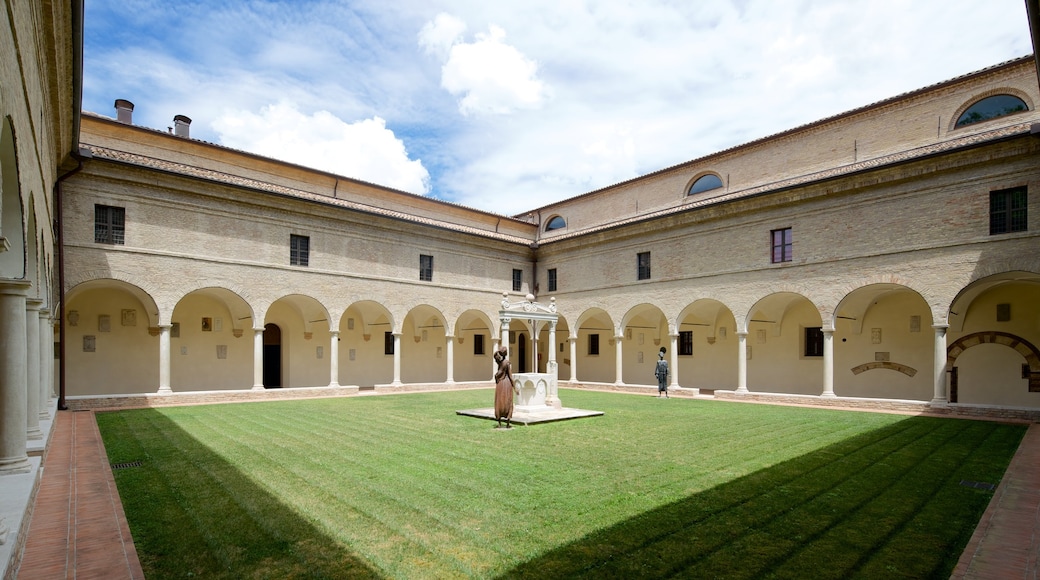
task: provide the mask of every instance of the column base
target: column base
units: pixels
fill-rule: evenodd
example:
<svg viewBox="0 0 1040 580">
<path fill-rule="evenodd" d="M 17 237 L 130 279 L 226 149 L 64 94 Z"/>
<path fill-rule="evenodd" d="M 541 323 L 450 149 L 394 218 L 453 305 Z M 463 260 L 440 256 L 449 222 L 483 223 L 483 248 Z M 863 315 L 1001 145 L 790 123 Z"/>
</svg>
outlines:
<svg viewBox="0 0 1040 580">
<path fill-rule="evenodd" d="M 836 397 L 835 393 L 831 392 L 825 392 L 820 395 L 821 398 L 836 398 Z"/>
<path fill-rule="evenodd" d="M 945 407 L 950 404 L 948 400 L 944 398 L 934 398 L 929 403 L 930 406 Z"/>
<path fill-rule="evenodd" d="M 337 388 L 341 386 L 337 381 L 332 381 L 328 386 L 331 388 Z"/>
<path fill-rule="evenodd" d="M 44 435 L 42 431 L 37 427 L 27 431 L 27 440 L 42 440 Z"/>
<path fill-rule="evenodd" d="M 253 391 L 261 391 L 265 390 L 265 387 L 262 385 L 255 385 L 250 389 Z"/>
<path fill-rule="evenodd" d="M 172 395 L 173 393 L 172 389 L 168 387 L 160 387 L 158 391 L 157 392 L 158 395 L 165 396 Z"/>
<path fill-rule="evenodd" d="M 27 456 L 23 457 L 5 460 L 0 461 L 0 476 L 27 473 L 31 471 L 32 465 L 28 460 Z"/>
<path fill-rule="evenodd" d="M 745 387 L 738 387 L 734 392 L 734 393 L 739 394 L 750 394 L 750 391 Z"/>
</svg>

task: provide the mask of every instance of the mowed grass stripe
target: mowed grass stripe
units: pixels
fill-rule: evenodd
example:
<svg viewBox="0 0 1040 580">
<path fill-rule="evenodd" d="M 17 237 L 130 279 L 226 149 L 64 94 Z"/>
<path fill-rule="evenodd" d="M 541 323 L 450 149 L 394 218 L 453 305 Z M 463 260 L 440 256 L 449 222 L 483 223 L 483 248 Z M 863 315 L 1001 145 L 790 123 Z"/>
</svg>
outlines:
<svg viewBox="0 0 1040 580">
<path fill-rule="evenodd" d="M 427 504 L 405 501 L 399 495 L 386 492 L 387 485 L 378 486 L 362 479 L 343 479 L 349 473 L 343 469 L 330 470 L 327 465 L 314 461 L 309 453 L 299 453 L 300 444 L 313 440 L 271 423 L 263 423 L 263 427 L 276 437 L 267 440 L 262 447 L 253 448 L 252 461 L 267 460 L 254 466 L 253 471 L 264 475 L 261 480 L 276 496 L 291 496 L 307 517 L 316 523 L 322 518 L 336 520 L 337 507 L 348 507 L 350 512 L 362 515 L 364 519 L 351 521 L 352 527 L 365 526 L 365 532 L 350 534 L 355 541 L 379 537 L 378 546 L 393 544 L 395 557 L 419 561 L 434 569 L 453 569 L 469 576 L 479 562 L 476 552 L 459 540 L 468 531 L 432 516 L 423 508 Z M 376 472 L 383 485 L 393 481 L 397 487 L 405 478 L 402 472 L 391 467 Z M 450 557 L 436 548 L 450 541 L 454 546 Z M 340 537 L 345 527 L 322 525 L 325 529 Z M 210 435 L 220 436 L 236 429 L 225 427 L 222 433 L 212 429 Z M 242 419 L 236 427 L 249 426 L 249 419 Z M 382 567 L 393 567 L 395 561 L 380 562 Z M 380 561 L 377 551 L 369 557 Z M 200 424 L 198 433 L 208 429 Z M 292 465 L 292 470 L 283 466 Z"/>
</svg>

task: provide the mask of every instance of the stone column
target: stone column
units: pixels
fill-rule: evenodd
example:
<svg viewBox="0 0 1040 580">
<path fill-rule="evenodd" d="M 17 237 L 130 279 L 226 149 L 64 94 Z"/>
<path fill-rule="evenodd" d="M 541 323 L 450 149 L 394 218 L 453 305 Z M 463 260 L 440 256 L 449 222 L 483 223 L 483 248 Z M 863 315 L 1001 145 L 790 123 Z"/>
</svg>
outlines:
<svg viewBox="0 0 1040 580">
<path fill-rule="evenodd" d="M 53 372 L 53 354 L 52 321 L 49 310 L 43 308 L 40 312 L 39 326 L 40 330 L 40 369 L 41 373 L 39 403 L 39 416 L 42 421 L 50 419 L 49 409 L 50 403 L 51 383 Z"/>
<path fill-rule="evenodd" d="M 677 347 L 679 334 L 670 334 L 670 359 L 671 381 L 669 385 L 672 388 L 679 388 L 679 371 Z M 696 395 L 696 389 L 690 388 L 694 390 Z"/>
<path fill-rule="evenodd" d="M 509 337 L 510 319 L 506 318 L 501 318 L 500 320 L 501 330 L 500 345 L 508 347 L 509 341 Z"/>
<path fill-rule="evenodd" d="M 394 344 L 393 365 L 393 375 L 392 386 L 402 386 L 401 377 L 401 333 L 395 332 L 393 335 Z"/>
<path fill-rule="evenodd" d="M 171 388 L 171 344 L 170 333 L 172 324 L 162 324 L 158 326 L 160 331 L 159 338 L 159 382 L 158 395 L 171 395 L 173 392 Z"/>
<path fill-rule="evenodd" d="M 40 428 L 39 413 L 40 379 L 41 368 L 39 351 L 40 345 L 39 311 L 43 303 L 41 299 L 29 298 L 26 302 L 25 316 L 26 320 L 26 330 L 25 339 L 26 359 L 25 363 L 26 373 L 26 381 L 24 387 L 26 391 L 26 420 L 27 440 L 39 440 L 43 438 L 43 433 Z"/>
<path fill-rule="evenodd" d="M 537 321 L 532 320 L 531 323 L 532 330 L 531 335 L 531 345 L 532 343 L 531 351 L 532 355 L 531 360 L 531 367 L 530 371 L 526 371 L 522 369 L 522 372 L 528 372 L 539 373 L 538 360 L 538 340 L 539 330 Z"/>
<path fill-rule="evenodd" d="M 948 357 L 947 353 L 946 336 L 948 325 L 944 324 L 936 324 L 931 327 L 935 330 L 934 343 L 934 393 L 931 404 L 945 406 L 949 403 L 946 387 L 947 381 L 947 361 Z"/>
<path fill-rule="evenodd" d="M 253 366 L 254 382 L 251 390 L 260 391 L 264 390 L 263 377 L 263 338 L 264 328 L 254 328 Z"/>
<path fill-rule="evenodd" d="M 747 331 L 737 331 L 738 345 L 738 385 L 735 393 L 745 394 L 750 392 L 747 387 Z"/>
<path fill-rule="evenodd" d="M 833 339 L 834 329 L 823 329 L 823 391 L 821 396 L 830 398 L 835 396 L 833 388 L 834 367 L 833 346 Z"/>
<path fill-rule="evenodd" d="M 577 375 L 577 367 L 576 360 L 578 336 L 568 336 L 571 365 L 570 363 L 570 383 L 577 383 L 576 373 Z"/>
<path fill-rule="evenodd" d="M 498 368 L 497 364 L 492 355 L 491 362 L 491 366 L 492 370 L 491 375 L 493 381 L 494 377 L 497 372 Z M 500 339 L 496 337 L 493 340 L 492 349 L 492 353 L 497 352 L 500 346 Z"/>
<path fill-rule="evenodd" d="M 26 337 L 26 295 L 32 283 L 24 280 L 0 279 L 0 475 L 29 472 L 31 468 L 26 451 L 27 434 L 26 430 L 27 394 L 25 389 L 27 352 L 25 343 Z"/>
<path fill-rule="evenodd" d="M 615 337 L 615 374 L 616 376 L 615 385 L 620 386 L 624 385 L 623 376 L 623 335 L 619 335 Z"/>
<path fill-rule="evenodd" d="M 556 342 L 556 329 L 557 321 L 549 321 L 549 351 L 548 362 L 556 362 L 556 354 L 557 350 L 555 342 Z"/>
<path fill-rule="evenodd" d="M 455 336 L 446 336 L 446 356 L 447 360 L 446 379 L 446 384 L 454 384 L 453 372 L 454 360 L 454 348 Z"/>
<path fill-rule="evenodd" d="M 339 330 L 330 332 L 330 387 L 339 387 L 340 385 L 338 380 L 339 372 Z"/>
</svg>

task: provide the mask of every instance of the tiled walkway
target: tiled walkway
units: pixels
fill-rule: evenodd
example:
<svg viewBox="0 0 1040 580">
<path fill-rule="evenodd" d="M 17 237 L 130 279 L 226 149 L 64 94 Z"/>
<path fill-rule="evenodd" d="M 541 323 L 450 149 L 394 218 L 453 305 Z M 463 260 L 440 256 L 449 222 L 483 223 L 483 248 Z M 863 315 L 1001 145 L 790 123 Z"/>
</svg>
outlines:
<svg viewBox="0 0 1040 580">
<path fill-rule="evenodd" d="M 57 413 L 52 439 L 43 466 L 43 472 L 18 577 L 23 580 L 75 578 L 115 580 L 144 578 L 92 411 L 63 411 Z"/>
<path fill-rule="evenodd" d="M 23 580 L 74 578 L 115 580 L 144 578 L 92 412 L 58 412 L 49 452 L 44 463 L 42 479 L 18 577 Z M 975 579 L 1038 579 L 1040 548 L 1040 424 L 1032 424 L 953 574 L 953 579 Z"/>
</svg>

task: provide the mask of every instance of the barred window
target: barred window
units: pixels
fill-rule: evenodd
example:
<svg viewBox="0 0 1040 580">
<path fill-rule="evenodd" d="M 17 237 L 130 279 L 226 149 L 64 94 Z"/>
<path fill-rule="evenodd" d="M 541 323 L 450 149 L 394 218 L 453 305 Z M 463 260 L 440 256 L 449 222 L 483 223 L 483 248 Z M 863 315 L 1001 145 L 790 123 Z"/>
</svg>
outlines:
<svg viewBox="0 0 1040 580">
<path fill-rule="evenodd" d="M 599 334 L 590 334 L 588 337 L 588 355 L 599 355 Z"/>
<path fill-rule="evenodd" d="M 822 327 L 805 327 L 805 345 L 804 356 L 809 357 L 823 357 L 823 349 L 824 335 L 822 331 Z"/>
<path fill-rule="evenodd" d="M 1027 231 L 1027 188 L 1025 186 L 990 192 L 990 235 L 1023 231 Z"/>
<path fill-rule="evenodd" d="M 521 291 L 522 287 L 522 275 L 523 271 L 520 269 L 512 269 L 512 290 L 517 292 Z"/>
<path fill-rule="evenodd" d="M 680 331 L 678 339 L 678 355 L 684 355 L 688 356 L 693 355 L 693 331 Z"/>
<path fill-rule="evenodd" d="M 309 237 L 300 235 L 290 234 L 290 265 L 305 266 L 309 266 Z"/>
<path fill-rule="evenodd" d="M 485 355 L 485 336 L 482 334 L 475 334 L 473 343 L 474 347 L 473 355 Z"/>
<path fill-rule="evenodd" d="M 433 256 L 429 255 L 420 255 L 419 278 L 422 281 L 432 281 L 433 271 Z"/>
<path fill-rule="evenodd" d="M 557 269 L 553 268 L 547 270 L 548 284 L 548 291 L 553 292 L 557 291 Z"/>
<path fill-rule="evenodd" d="M 646 280 L 651 278 L 651 259 L 650 252 L 641 252 L 637 254 L 637 280 Z"/>
<path fill-rule="evenodd" d="M 95 242 L 118 245 L 124 245 L 125 229 L 125 208 L 102 205 L 95 204 Z"/>
<path fill-rule="evenodd" d="M 792 262 L 793 254 L 793 237 L 792 228 L 785 228 L 771 231 L 772 247 L 772 254 L 771 259 L 772 263 Z"/>
</svg>

